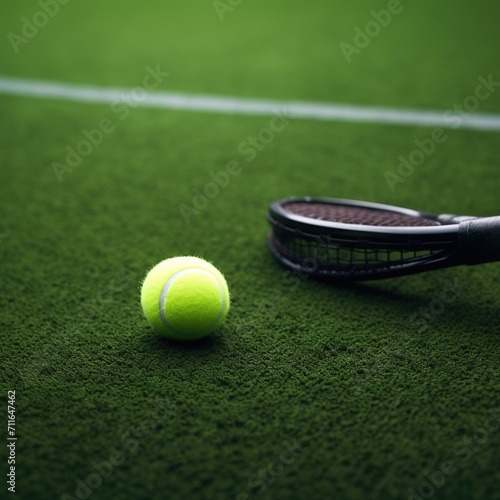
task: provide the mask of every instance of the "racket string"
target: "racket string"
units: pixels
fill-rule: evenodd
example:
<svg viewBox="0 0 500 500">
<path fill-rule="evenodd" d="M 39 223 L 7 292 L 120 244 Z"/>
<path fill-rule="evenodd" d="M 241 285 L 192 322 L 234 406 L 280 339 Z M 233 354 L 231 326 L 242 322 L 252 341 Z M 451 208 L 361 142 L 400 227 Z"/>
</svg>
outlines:
<svg viewBox="0 0 500 500">
<path fill-rule="evenodd" d="M 284 205 L 284 208 L 291 213 L 312 219 L 350 224 L 357 224 L 378 226 L 395 227 L 401 226 L 410 227 L 433 226 L 441 225 L 439 222 L 423 217 L 417 217 L 401 213 L 378 209 L 322 203 L 291 202 Z"/>
<path fill-rule="evenodd" d="M 299 231 L 295 231 L 290 235 L 274 232 L 271 237 L 273 245 L 279 253 L 292 262 L 302 266 L 328 268 L 352 272 L 357 270 L 370 269 L 377 267 L 387 267 L 427 258 L 440 252 L 440 249 L 425 249 L 377 248 L 367 248 L 365 241 L 357 247 L 340 242 L 327 237 L 312 237 Z"/>
</svg>

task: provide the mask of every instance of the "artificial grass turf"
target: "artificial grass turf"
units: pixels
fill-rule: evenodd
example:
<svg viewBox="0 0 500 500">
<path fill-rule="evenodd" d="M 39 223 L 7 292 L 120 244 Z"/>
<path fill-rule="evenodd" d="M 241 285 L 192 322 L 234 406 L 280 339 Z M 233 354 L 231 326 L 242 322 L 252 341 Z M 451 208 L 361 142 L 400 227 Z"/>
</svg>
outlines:
<svg viewBox="0 0 500 500">
<path fill-rule="evenodd" d="M 498 498 L 499 431 L 482 434 L 491 409 L 499 408 L 499 265 L 450 269 L 424 275 L 343 287 L 294 278 L 275 263 L 266 248 L 266 207 L 273 200 L 288 196 L 335 196 L 387 203 L 440 213 L 498 214 L 498 133 L 455 130 L 411 176 L 391 190 L 384 176 L 415 148 L 414 140 L 429 137 L 432 129 L 293 120 L 251 163 L 237 151 L 242 141 L 269 125 L 270 117 L 242 117 L 135 108 L 123 122 L 106 106 L 1 96 L 0 101 L 0 238 L 2 358 L 2 394 L 16 388 L 18 409 L 18 498 L 45 500 L 75 494 L 79 479 L 93 483 L 90 498 L 234 499 L 253 498 L 289 499 L 350 498 L 407 498 L 409 488 L 417 489 L 447 460 L 457 467 L 433 498 Z M 311 6 L 282 0 L 244 2 L 221 23 L 208 2 L 178 4 L 117 2 L 71 2 L 17 55 L 7 45 L 1 49 L 3 75 L 129 87 L 140 84 L 148 64 L 172 73 L 157 89 L 262 97 L 447 109 L 474 92 L 478 75 L 496 74 L 496 8 L 486 3 L 414 2 L 348 65 L 338 47 L 370 19 L 370 10 L 386 8 L 387 2 L 346 5 L 324 2 Z M 139 287 L 147 269 L 165 257 L 193 253 L 213 261 L 229 280 L 233 307 L 225 324 L 210 338 L 188 346 L 170 342 L 153 333 L 140 312 Z M 117 129 L 59 183 L 51 165 L 64 161 L 66 146 L 75 146 L 104 116 L 114 120 Z M 237 159 L 242 169 L 206 208 L 184 220 L 178 205 L 193 203 L 193 188 L 203 190 L 212 176 Z M 0 20 L 3 32 L 18 31 L 22 18 L 39 9 L 38 2 L 23 2 L 9 7 Z M 98 464 L 117 458 L 113 450 L 121 451 L 123 462 L 110 472 Z M 478 111 L 499 111 L 500 101 L 496 92 Z M 455 292 L 445 305 L 441 297 L 452 287 Z M 287 445 L 298 446 L 294 457 L 286 453 Z M 95 476 L 95 463 L 103 476 L 101 486 Z"/>
<path fill-rule="evenodd" d="M 268 124 L 269 117 L 234 117 L 137 109 L 81 164 L 59 182 L 50 165 L 63 154 L 65 145 L 80 140 L 81 130 L 109 113 L 108 107 L 2 97 L 3 156 L 0 177 L 3 205 L 1 320 L 9 341 L 2 344 L 2 388 L 18 390 L 18 488 L 21 498 L 59 498 L 66 493 L 76 498 L 77 478 L 84 480 L 117 449 L 123 453 L 123 462 L 92 491 L 92 498 L 236 498 L 241 493 L 264 498 L 403 498 L 427 480 L 425 475 L 451 459 L 458 469 L 438 491 L 441 498 L 497 498 L 499 432 L 493 432 L 467 456 L 453 448 L 484 426 L 491 409 L 498 408 L 498 265 L 454 269 L 382 282 L 336 287 L 308 280 L 294 280 L 274 262 L 266 248 L 266 206 L 274 199 L 293 194 L 329 195 L 403 204 L 423 210 L 491 215 L 497 206 L 497 192 L 482 179 L 495 178 L 497 134 L 456 131 L 416 173 L 391 193 L 384 177 L 385 166 L 410 147 L 414 137 L 426 137 L 428 129 L 318 123 L 295 120 L 250 163 L 236 151 L 241 141 Z M 214 261 L 226 275 L 232 292 L 232 310 L 225 324 L 214 336 L 189 346 L 170 342 L 153 333 L 139 310 L 139 285 L 148 267 L 168 256 L 194 253 Z M 178 204 L 192 202 L 192 188 L 203 189 L 211 174 L 238 159 L 243 171 L 187 225 Z M 412 313 L 429 317 L 430 306 L 450 286 L 457 291 L 441 312 L 431 313 L 427 328 L 422 332 L 411 320 Z M 157 429 L 134 430 L 153 417 Z M 283 442 L 300 447 L 292 461 Z M 279 476 L 257 476 L 270 465 Z M 271 464 L 281 456 L 292 462 L 282 467 Z"/>
</svg>

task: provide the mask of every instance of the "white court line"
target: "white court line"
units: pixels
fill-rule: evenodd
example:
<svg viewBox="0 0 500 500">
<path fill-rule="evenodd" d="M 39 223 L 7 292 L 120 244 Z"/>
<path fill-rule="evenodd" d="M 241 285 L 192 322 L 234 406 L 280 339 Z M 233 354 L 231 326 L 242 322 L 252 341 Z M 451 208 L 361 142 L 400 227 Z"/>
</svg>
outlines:
<svg viewBox="0 0 500 500">
<path fill-rule="evenodd" d="M 402 109 L 313 102 L 285 101 L 190 94 L 171 92 L 150 91 L 134 97 L 131 93 L 133 89 L 117 88 L 70 84 L 59 82 L 28 80 L 6 77 L 0 77 L 0 94 L 17 95 L 60 100 L 111 104 L 118 102 L 130 103 L 134 106 L 245 115 L 271 115 L 281 112 L 291 117 L 314 120 L 358 122 L 415 126 L 431 126 L 447 128 L 463 128 L 479 130 L 500 131 L 500 115 L 475 113 L 468 116 L 462 116 L 460 125 L 456 112 L 432 110 Z"/>
</svg>

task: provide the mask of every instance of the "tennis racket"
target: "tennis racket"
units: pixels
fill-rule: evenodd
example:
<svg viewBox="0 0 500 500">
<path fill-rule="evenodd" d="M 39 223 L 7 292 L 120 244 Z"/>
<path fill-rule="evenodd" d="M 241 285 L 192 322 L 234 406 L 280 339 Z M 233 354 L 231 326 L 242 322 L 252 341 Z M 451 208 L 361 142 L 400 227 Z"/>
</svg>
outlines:
<svg viewBox="0 0 500 500">
<path fill-rule="evenodd" d="M 387 278 L 465 264 L 474 265 L 500 260 L 500 216 L 481 218 L 443 214 L 436 215 L 388 205 L 341 199 L 315 199 L 307 197 L 281 200 L 270 204 L 268 218 L 272 228 L 269 239 L 269 246 L 276 259 L 288 268 L 308 275 L 343 280 L 362 280 Z"/>
</svg>

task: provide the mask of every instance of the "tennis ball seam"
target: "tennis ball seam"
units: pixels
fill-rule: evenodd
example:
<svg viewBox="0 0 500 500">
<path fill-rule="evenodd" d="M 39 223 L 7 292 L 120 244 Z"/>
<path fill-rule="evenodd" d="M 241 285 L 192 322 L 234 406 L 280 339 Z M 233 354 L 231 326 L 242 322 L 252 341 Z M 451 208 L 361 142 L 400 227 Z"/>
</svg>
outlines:
<svg viewBox="0 0 500 500">
<path fill-rule="evenodd" d="M 224 290 L 216 276 L 201 267 L 188 267 L 177 272 L 168 279 L 164 285 L 160 294 L 159 303 L 159 309 L 160 317 L 164 325 L 178 335 L 186 337 L 198 336 L 210 331 L 220 320 L 224 312 L 226 305 Z M 175 281 L 177 279 L 183 275 L 195 272 L 202 273 L 215 281 L 221 296 L 221 307 L 217 317 L 210 326 L 201 331 L 188 334 L 179 331 L 170 324 L 165 313 L 165 304 L 167 300 L 168 292 L 171 286 Z"/>
</svg>

